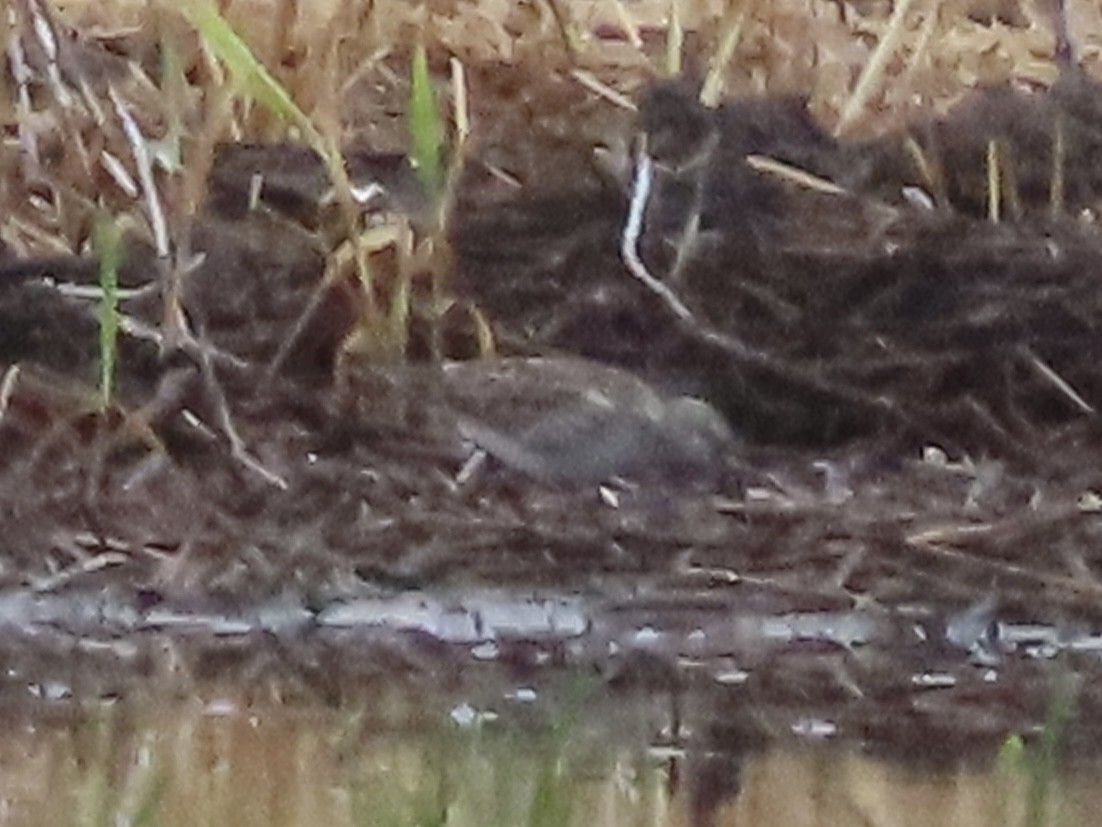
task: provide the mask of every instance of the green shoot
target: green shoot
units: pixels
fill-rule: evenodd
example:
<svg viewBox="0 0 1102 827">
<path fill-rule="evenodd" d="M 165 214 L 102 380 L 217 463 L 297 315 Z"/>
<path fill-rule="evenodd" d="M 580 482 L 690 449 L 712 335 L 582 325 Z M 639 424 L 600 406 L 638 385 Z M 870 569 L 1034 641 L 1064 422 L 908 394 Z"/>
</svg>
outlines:
<svg viewBox="0 0 1102 827">
<path fill-rule="evenodd" d="M 535 781 L 535 786 L 529 808 L 528 817 L 529 827 L 556 827 L 570 823 L 575 794 L 564 770 L 560 745 L 559 752 L 549 751 L 540 763 Z"/>
<path fill-rule="evenodd" d="M 435 210 L 443 193 L 443 176 L 442 157 L 445 137 L 444 128 L 429 75 L 426 51 L 423 45 L 419 45 L 414 53 L 411 68 L 411 91 L 409 117 L 409 125 L 411 137 L 411 159 L 424 192 Z"/>
<path fill-rule="evenodd" d="M 1030 764 L 1030 777 L 1028 785 L 1024 823 L 1027 827 L 1039 827 L 1045 823 L 1057 779 L 1060 761 L 1060 754 L 1076 710 L 1079 688 L 1079 679 L 1066 663 L 1060 662 L 1054 678 L 1054 683 L 1039 747 L 1039 752 Z"/>
<path fill-rule="evenodd" d="M 163 140 L 151 142 L 154 155 L 166 170 L 175 173 L 182 169 L 182 147 L 187 131 L 183 116 L 187 82 L 180 52 L 176 45 L 170 38 L 161 37 L 161 73 L 163 80 L 163 88 L 168 104 L 166 108 L 168 128 Z"/>
<path fill-rule="evenodd" d="M 179 7 L 188 21 L 199 33 L 214 54 L 226 67 L 244 94 L 257 101 L 276 116 L 296 127 L 307 144 L 324 160 L 339 197 L 349 237 L 355 247 L 359 249 L 358 234 L 355 229 L 357 220 L 351 196 L 351 187 L 341 150 L 336 139 L 329 140 L 297 105 L 286 88 L 272 75 L 209 0 L 183 0 Z M 370 306 L 374 296 L 373 279 L 365 255 L 357 255 L 355 259 L 358 274 Z"/>
<path fill-rule="evenodd" d="M 201 35 L 212 51 L 225 65 L 244 93 L 261 104 L 276 116 L 298 128 L 308 144 L 333 166 L 332 151 L 323 137 L 304 112 L 296 105 L 288 91 L 255 56 L 247 45 L 209 0 L 184 0 L 178 8 Z"/>
</svg>

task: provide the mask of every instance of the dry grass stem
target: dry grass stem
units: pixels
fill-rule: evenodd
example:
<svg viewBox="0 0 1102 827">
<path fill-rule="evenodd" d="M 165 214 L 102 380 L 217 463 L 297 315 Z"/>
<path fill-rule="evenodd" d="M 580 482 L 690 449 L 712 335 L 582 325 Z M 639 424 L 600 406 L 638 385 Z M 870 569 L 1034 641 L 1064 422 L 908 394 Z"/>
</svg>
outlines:
<svg viewBox="0 0 1102 827">
<path fill-rule="evenodd" d="M 753 154 L 746 157 L 746 162 L 751 169 L 771 175 L 790 182 L 811 191 L 829 195 L 841 196 L 850 194 L 846 189 L 826 179 L 773 158 Z"/>
<path fill-rule="evenodd" d="M 898 50 L 907 32 L 906 23 L 907 16 L 916 0 L 897 0 L 885 32 L 858 79 L 851 96 L 843 108 L 835 130 L 838 135 L 845 134 L 865 109 L 883 83 L 888 63 Z"/>
</svg>

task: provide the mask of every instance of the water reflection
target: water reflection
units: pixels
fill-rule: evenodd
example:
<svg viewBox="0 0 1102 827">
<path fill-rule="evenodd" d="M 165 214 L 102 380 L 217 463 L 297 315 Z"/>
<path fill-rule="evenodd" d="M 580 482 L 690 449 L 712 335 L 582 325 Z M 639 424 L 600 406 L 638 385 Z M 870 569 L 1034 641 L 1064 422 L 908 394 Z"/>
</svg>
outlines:
<svg viewBox="0 0 1102 827">
<path fill-rule="evenodd" d="M 353 709 L 311 705 L 251 705 L 228 699 L 147 703 L 119 702 L 91 709 L 55 706 L 5 713 L 0 741 L 0 820 L 4 825 L 194 824 L 277 825 L 709 825 L 979 825 L 1024 823 L 1029 785 L 1027 766 L 1003 760 L 982 768 L 932 772 L 881 762 L 836 744 L 770 747 L 752 725 L 692 726 L 652 699 L 629 703 L 614 698 L 589 698 L 551 721 L 516 713 L 532 700 L 524 694 L 511 699 L 514 710 L 492 722 L 460 726 L 443 706 L 417 710 L 379 696 Z M 1076 768 L 1053 785 L 1050 818 L 1037 823 L 1068 824 L 1096 823 L 1102 804 L 1095 764 Z"/>
</svg>

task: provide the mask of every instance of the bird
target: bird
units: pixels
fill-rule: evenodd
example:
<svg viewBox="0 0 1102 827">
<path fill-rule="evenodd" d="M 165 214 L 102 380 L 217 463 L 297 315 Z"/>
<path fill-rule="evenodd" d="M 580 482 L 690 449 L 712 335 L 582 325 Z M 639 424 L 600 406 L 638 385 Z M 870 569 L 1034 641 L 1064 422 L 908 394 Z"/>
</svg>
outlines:
<svg viewBox="0 0 1102 827">
<path fill-rule="evenodd" d="M 714 478 L 734 442 L 734 435 L 724 417 L 705 401 L 689 396 L 666 395 L 632 373 L 575 357 L 508 357 L 498 359 L 448 363 L 443 368 L 445 393 L 455 413 L 459 435 L 508 468 L 545 483 L 573 485 L 599 484 L 612 478 L 690 480 Z"/>
</svg>

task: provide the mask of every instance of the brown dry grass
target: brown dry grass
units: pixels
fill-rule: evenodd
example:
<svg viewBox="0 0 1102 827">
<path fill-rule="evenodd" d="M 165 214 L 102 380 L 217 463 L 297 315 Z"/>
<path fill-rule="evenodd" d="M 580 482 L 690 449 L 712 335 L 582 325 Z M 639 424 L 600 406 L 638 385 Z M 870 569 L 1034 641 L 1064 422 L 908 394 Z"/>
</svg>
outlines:
<svg viewBox="0 0 1102 827">
<path fill-rule="evenodd" d="M 673 4 L 678 6 L 689 49 L 687 65 L 699 67 L 714 54 L 727 22 L 744 13 L 748 17 L 725 81 L 730 94 L 741 95 L 783 91 L 807 94 L 826 112 L 840 112 L 860 72 L 889 26 L 891 2 L 847 4 L 836 0 L 679 0 L 562 0 L 519 3 L 503 0 L 421 2 L 328 0 L 302 5 L 284 0 L 230 0 L 219 5 L 270 66 L 280 66 L 290 54 L 319 53 L 327 39 L 338 38 L 345 53 L 335 79 L 342 84 L 386 55 L 407 53 L 416 42 L 423 42 L 439 55 L 455 56 L 469 63 L 537 61 L 544 69 L 560 68 L 565 50 L 562 28 L 550 9 L 559 8 L 574 51 L 570 57 L 588 68 L 607 71 L 660 68 Z M 944 105 L 972 86 L 1012 78 L 1043 83 L 1053 80 L 1051 20 L 1048 0 L 923 0 L 914 4 L 904 22 L 905 35 L 870 115 L 907 113 L 917 105 Z M 81 30 L 95 34 L 117 34 L 145 24 L 150 4 L 145 0 L 127 0 L 106 5 L 83 0 L 57 3 L 65 18 Z M 1069 26 L 1084 64 L 1097 65 L 1102 54 L 1102 10 L 1089 0 L 1068 0 Z M 308 61 L 281 68 L 281 80 L 302 91 L 309 106 L 315 69 Z M 999 22 L 991 25 L 972 19 L 998 8 L 1011 12 L 1012 25 Z"/>
<path fill-rule="evenodd" d="M 578 80 L 588 75 L 630 96 L 649 78 L 664 72 L 671 4 L 663 0 L 544 0 L 518 3 L 508 0 L 410 2 L 334 0 L 305 4 L 284 0 L 229 0 L 220 4 L 225 14 L 325 135 L 382 150 L 403 150 L 409 141 L 404 117 L 409 56 L 415 44 L 426 43 L 442 90 L 449 91 L 449 58 L 463 62 L 469 75 L 503 66 L 519 67 L 505 83 L 483 83 L 471 96 L 475 144 L 484 133 L 501 140 L 495 121 L 506 111 L 509 130 L 522 130 L 546 108 L 567 133 L 600 143 L 602 123 L 577 116 L 597 95 Z M 19 254 L 78 251 L 86 246 L 94 206 L 144 225 L 140 203 L 111 168 L 122 166 L 136 179 L 131 149 L 111 111 L 106 80 L 122 91 L 147 138 L 162 139 L 180 122 L 184 170 L 162 177 L 173 227 L 197 211 L 214 144 L 228 140 L 271 140 L 288 131 L 251 100 L 230 90 L 224 73 L 169 4 L 129 0 L 107 4 L 70 0 L 57 4 L 61 19 L 79 35 L 78 41 L 62 40 L 61 63 L 75 102 L 62 102 L 51 85 L 15 118 L 25 135 L 36 134 L 51 162 L 45 178 L 24 168 L 19 152 L 4 152 L 0 170 L 8 184 L 0 198 L 5 217 L 0 236 Z M 887 4 L 859 3 L 864 15 L 838 0 L 683 0 L 677 4 L 684 37 L 684 67 L 691 76 L 713 75 L 724 95 L 739 96 L 792 92 L 809 96 L 812 109 L 830 126 L 858 132 L 888 130 L 921 111 L 943 112 L 975 85 L 1011 79 L 1029 85 L 1046 85 L 1056 78 L 1052 29 L 1045 0 L 1010 3 L 1015 25 L 977 23 L 968 14 L 991 4 L 968 0 L 919 0 L 898 23 L 898 45 L 882 58 L 882 72 L 866 80 L 855 108 L 854 90 L 892 24 Z M 1097 65 L 1102 54 L 1102 11 L 1088 0 L 1069 0 L 1069 19 L 1079 57 L 1086 66 Z M 155 84 L 157 43 L 171 43 L 181 54 L 184 75 Z M 728 65 L 719 69 L 710 65 L 725 37 L 734 51 Z M 40 78 L 49 72 L 30 42 L 28 62 Z M 144 70 L 137 82 L 132 68 L 104 51 L 122 54 Z M 91 89 L 93 104 L 79 86 Z"/>
</svg>

